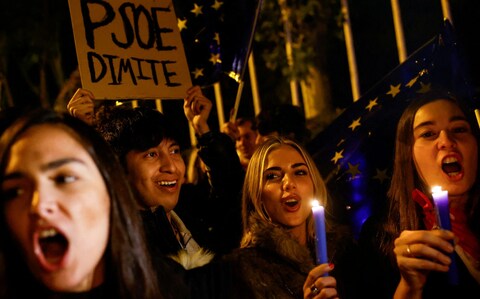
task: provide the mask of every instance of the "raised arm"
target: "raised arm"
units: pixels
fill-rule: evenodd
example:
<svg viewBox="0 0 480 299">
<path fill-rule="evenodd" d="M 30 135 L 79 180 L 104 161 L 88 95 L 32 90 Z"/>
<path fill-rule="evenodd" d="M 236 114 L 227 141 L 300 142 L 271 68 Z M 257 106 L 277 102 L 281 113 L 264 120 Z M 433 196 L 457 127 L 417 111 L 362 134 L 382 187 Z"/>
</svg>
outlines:
<svg viewBox="0 0 480 299">
<path fill-rule="evenodd" d="M 69 101 L 67 105 L 67 109 L 70 114 L 71 115 L 81 120 L 90 125 L 94 125 L 94 101 L 95 97 L 91 91 L 85 89 L 79 88 L 72 97 Z"/>
</svg>

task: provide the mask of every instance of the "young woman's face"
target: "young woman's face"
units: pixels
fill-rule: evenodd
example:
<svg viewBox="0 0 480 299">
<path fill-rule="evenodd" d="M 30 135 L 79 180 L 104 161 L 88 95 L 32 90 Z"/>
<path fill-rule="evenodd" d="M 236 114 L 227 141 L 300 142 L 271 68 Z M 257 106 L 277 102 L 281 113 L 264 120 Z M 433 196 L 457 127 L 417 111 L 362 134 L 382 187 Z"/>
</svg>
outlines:
<svg viewBox="0 0 480 299">
<path fill-rule="evenodd" d="M 460 196 L 466 194 L 473 184 L 477 174 L 477 143 L 470 126 L 463 113 L 457 105 L 447 100 L 439 100 L 429 103 L 421 107 L 417 112 L 414 119 L 414 134 L 413 155 L 415 164 L 418 172 L 428 186 L 441 186 L 443 190 L 447 190 L 450 196 Z"/>
<path fill-rule="evenodd" d="M 143 200 L 143 204 L 148 207 L 155 207 L 161 204 L 168 213 L 175 208 L 178 202 L 181 186 L 183 182 L 185 174 L 185 164 L 181 154 L 179 144 L 172 140 L 164 139 L 159 145 L 142 152 L 138 151 L 130 151 L 126 157 L 129 180 Z"/>
<path fill-rule="evenodd" d="M 314 187 L 310 172 L 303 158 L 300 153 L 290 146 L 283 145 L 269 153 L 266 162 L 265 170 L 263 174 L 264 184 L 262 191 L 262 201 L 267 212 L 273 222 L 292 229 L 293 233 L 306 234 L 306 221 L 311 211 L 311 207 L 310 203 L 314 195 Z"/>
<path fill-rule="evenodd" d="M 0 186 L 5 201 L 6 222 L 14 238 L 18 243 L 29 267 L 35 277 L 48 288 L 55 291 L 85 291 L 102 283 L 104 278 L 104 264 L 103 257 L 108 242 L 110 199 L 103 179 L 96 165 L 85 149 L 62 128 L 52 125 L 40 125 L 29 129 L 11 146 L 10 157 L 6 166 L 5 177 Z"/>
</svg>

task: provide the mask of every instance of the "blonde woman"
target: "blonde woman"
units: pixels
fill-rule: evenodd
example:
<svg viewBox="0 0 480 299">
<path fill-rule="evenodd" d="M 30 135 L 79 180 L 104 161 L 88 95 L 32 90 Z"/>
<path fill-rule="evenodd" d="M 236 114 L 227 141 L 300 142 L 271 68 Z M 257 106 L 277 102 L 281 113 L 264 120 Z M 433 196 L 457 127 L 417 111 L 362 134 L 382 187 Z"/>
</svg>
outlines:
<svg viewBox="0 0 480 299">
<path fill-rule="evenodd" d="M 242 215 L 244 232 L 241 247 L 229 257 L 239 268 L 241 275 L 252 292 L 254 298 L 337 298 L 346 286 L 347 279 L 336 280 L 336 274 L 344 275 L 342 268 L 349 263 L 343 258 L 354 255 L 348 255 L 350 240 L 349 234 L 332 234 L 334 227 L 331 222 L 327 222 L 327 232 L 329 263 L 315 265 L 315 239 L 312 215 L 311 200 L 318 199 L 324 205 L 328 214 L 328 197 L 325 185 L 313 160 L 301 145 L 291 140 L 280 137 L 269 137 L 254 153 L 247 168 L 242 197 Z"/>
</svg>

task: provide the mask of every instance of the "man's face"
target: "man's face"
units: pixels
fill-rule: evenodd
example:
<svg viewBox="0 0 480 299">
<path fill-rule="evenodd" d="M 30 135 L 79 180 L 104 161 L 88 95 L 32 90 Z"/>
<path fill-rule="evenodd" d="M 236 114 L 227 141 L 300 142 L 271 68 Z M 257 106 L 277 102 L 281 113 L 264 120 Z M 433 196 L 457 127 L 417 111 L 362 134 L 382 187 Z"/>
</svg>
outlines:
<svg viewBox="0 0 480 299">
<path fill-rule="evenodd" d="M 136 192 L 140 195 L 142 204 L 147 207 L 155 207 L 160 205 L 164 207 L 167 213 L 174 209 L 178 202 L 181 186 L 183 182 L 185 173 L 185 164 L 181 154 L 179 144 L 175 141 L 169 139 L 165 139 L 157 146 L 144 151 L 131 151 L 126 155 L 128 176 L 131 183 Z"/>
<path fill-rule="evenodd" d="M 239 132 L 239 136 L 236 142 L 236 147 L 238 155 L 242 159 L 250 159 L 254 152 L 256 148 L 256 144 L 257 132 L 252 129 L 252 124 L 248 121 L 237 127 Z"/>
</svg>

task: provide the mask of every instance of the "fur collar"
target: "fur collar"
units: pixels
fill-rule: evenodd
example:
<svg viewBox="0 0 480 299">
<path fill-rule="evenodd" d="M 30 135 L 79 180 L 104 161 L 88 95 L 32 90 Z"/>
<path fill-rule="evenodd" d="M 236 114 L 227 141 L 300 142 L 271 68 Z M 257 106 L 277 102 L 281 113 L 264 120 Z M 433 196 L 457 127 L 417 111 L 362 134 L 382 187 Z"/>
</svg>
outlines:
<svg viewBox="0 0 480 299">
<path fill-rule="evenodd" d="M 281 256 L 281 257 L 295 265 L 300 266 L 300 270 L 308 273 L 314 266 L 313 259 L 308 248 L 298 243 L 298 241 L 291 237 L 289 233 L 283 228 L 270 222 L 267 222 L 252 214 L 250 218 L 252 238 L 252 243 L 249 247 L 256 247 L 266 249 L 266 250 L 275 252 Z"/>
<path fill-rule="evenodd" d="M 205 249 L 201 248 L 201 249 L 190 255 L 186 250 L 180 250 L 176 254 L 168 256 L 175 261 L 183 266 L 187 270 L 195 268 L 200 267 L 210 262 L 214 257 L 213 253 Z"/>
</svg>

